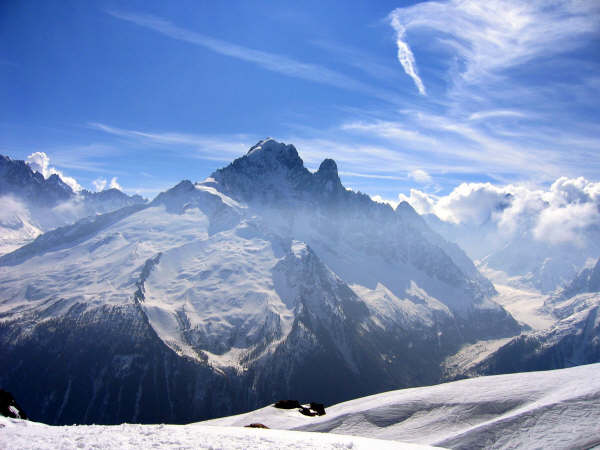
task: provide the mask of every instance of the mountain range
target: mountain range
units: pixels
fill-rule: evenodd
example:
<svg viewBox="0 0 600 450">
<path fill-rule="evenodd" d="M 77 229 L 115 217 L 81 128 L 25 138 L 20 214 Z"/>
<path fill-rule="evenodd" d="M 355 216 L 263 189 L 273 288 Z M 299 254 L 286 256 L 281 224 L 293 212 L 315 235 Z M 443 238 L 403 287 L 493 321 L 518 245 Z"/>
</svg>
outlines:
<svg viewBox="0 0 600 450">
<path fill-rule="evenodd" d="M 115 188 L 94 192 L 83 190 L 76 192 L 57 175 L 53 174 L 46 178 L 40 173 L 34 170 L 25 162 L 0 155 L 0 200 L 3 206 L 0 216 L 0 255 L 16 249 L 30 242 L 45 231 L 69 224 L 86 217 L 109 212 L 130 205 L 143 203 L 147 201 L 138 195 L 130 196 Z"/>
<path fill-rule="evenodd" d="M 518 353 L 523 361 L 539 352 L 535 346 L 515 344 L 524 336 L 551 348 L 556 339 L 531 335 L 496 301 L 497 291 L 461 249 L 432 230 L 406 201 L 394 209 L 342 186 L 335 161 L 326 158 L 315 173 L 307 170 L 295 147 L 267 138 L 202 182 L 183 181 L 149 202 L 115 193 L 115 202 L 124 205 L 47 231 L 0 257 L 0 365 L 0 384 L 15 395 L 34 420 L 55 424 L 84 423 L 159 422 L 182 423 L 251 410 L 282 398 L 309 399 L 329 404 L 392 389 L 438 383 L 447 376 L 442 363 L 467 345 L 484 340 L 505 340 L 509 343 L 461 376 L 540 368 L 538 363 L 502 366 L 502 355 Z M 33 175 L 20 166 L 27 183 L 5 182 L 10 186 L 35 182 L 37 187 L 3 188 L 3 192 L 34 204 L 38 195 L 47 195 L 59 205 L 73 201 L 92 206 L 95 194 L 70 193 L 57 181 Z M 558 325 L 579 337 L 579 324 L 588 323 L 593 302 L 576 296 L 549 302 Z M 593 347 L 578 358 L 576 363 L 597 362 L 597 324 L 582 339 Z M 587 311 L 582 323 L 572 316 Z M 69 194 L 61 198 L 51 185 Z"/>
</svg>

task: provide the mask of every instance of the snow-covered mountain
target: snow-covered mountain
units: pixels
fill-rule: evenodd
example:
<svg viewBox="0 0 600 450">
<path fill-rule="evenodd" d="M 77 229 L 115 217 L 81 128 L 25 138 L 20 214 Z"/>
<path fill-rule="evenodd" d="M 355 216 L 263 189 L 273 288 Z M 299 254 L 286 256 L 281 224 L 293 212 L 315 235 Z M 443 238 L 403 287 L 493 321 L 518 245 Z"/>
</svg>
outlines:
<svg viewBox="0 0 600 450">
<path fill-rule="evenodd" d="M 600 363 L 567 369 L 482 377 L 433 386 L 393 391 L 353 400 L 326 408 L 326 415 L 310 417 L 300 414 L 297 409 L 283 410 L 270 406 L 245 414 L 208 421 L 198 425 L 243 426 L 252 423 L 260 423 L 275 429 L 325 432 L 370 437 L 459 449 L 542 448 L 546 449 L 579 448 L 596 448 L 600 441 Z"/>
<path fill-rule="evenodd" d="M 82 218 L 112 211 L 131 205 L 146 202 L 138 195 L 130 196 L 114 188 L 98 192 L 83 190 L 75 193 L 70 186 L 63 182 L 59 175 L 53 174 L 46 178 L 40 173 L 34 170 L 25 162 L 0 155 L 0 255 L 14 250 L 30 242 L 43 232 L 72 223 Z"/>
<path fill-rule="evenodd" d="M 438 382 L 443 374 L 439 363 L 466 343 L 488 338 L 510 337 L 520 332 L 517 322 L 501 307 L 489 299 L 496 291 L 460 249 L 435 234 L 406 203 L 395 210 L 342 187 L 335 162 L 326 159 L 315 174 L 306 169 L 295 148 L 268 138 L 200 184 L 183 181 L 148 204 L 136 204 L 47 232 L 29 244 L 0 257 L 0 342 L 2 346 L 0 383 L 17 396 L 33 418 L 50 423 L 184 422 L 252 409 L 283 397 L 310 397 L 328 404 L 375 392 Z"/>
<path fill-rule="evenodd" d="M 558 294 L 559 298 L 566 299 L 579 294 L 600 292 L 600 257 L 593 267 L 584 269 L 575 277 L 573 281 L 564 287 Z"/>
</svg>

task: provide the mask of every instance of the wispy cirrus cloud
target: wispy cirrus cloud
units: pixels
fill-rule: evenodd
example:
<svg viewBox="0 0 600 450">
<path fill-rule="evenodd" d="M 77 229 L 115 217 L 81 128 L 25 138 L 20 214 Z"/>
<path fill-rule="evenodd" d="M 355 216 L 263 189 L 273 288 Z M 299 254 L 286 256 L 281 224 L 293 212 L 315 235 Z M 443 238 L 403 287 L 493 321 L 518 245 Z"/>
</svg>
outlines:
<svg viewBox="0 0 600 450">
<path fill-rule="evenodd" d="M 528 126 L 524 123 L 506 125 L 502 121 L 507 119 L 524 121 L 522 115 L 483 113 L 468 120 L 450 115 L 414 110 L 406 110 L 395 114 L 395 120 L 371 119 L 341 123 L 340 130 L 349 134 L 358 142 L 379 140 L 379 145 L 397 153 L 399 160 L 403 160 L 414 169 L 419 169 L 437 175 L 449 172 L 480 174 L 500 181 L 507 177 L 518 180 L 535 179 L 540 183 L 550 182 L 563 175 L 574 176 L 584 175 L 593 179 L 597 175 L 600 162 L 597 153 L 600 143 L 597 130 L 570 130 L 559 127 L 547 128 L 538 123 Z M 386 167 L 399 167 L 390 158 L 381 164 Z"/>
<path fill-rule="evenodd" d="M 590 56 L 590 47 L 600 40 L 600 6 L 597 2 L 563 0 L 522 2 L 518 0 L 452 0 L 444 2 L 423 2 L 393 10 L 387 17 L 397 39 L 398 59 L 421 93 L 428 93 L 428 97 L 404 109 L 349 118 L 340 125 L 340 129 L 355 136 L 359 141 L 376 141 L 410 160 L 412 165 L 432 174 L 437 181 L 443 172 L 470 173 L 505 182 L 533 179 L 540 183 L 551 182 L 561 176 L 597 178 L 600 165 L 600 131 L 596 126 L 598 115 L 597 101 L 600 91 L 597 74 L 600 64 Z M 425 70 L 422 79 L 417 68 L 417 59 Z"/>
<path fill-rule="evenodd" d="M 194 31 L 179 27 L 161 17 L 111 10 L 108 13 L 114 17 L 153 30 L 171 38 L 194 44 L 220 54 L 248 62 L 259 66 L 267 70 L 279 73 L 288 76 L 357 92 L 378 98 L 387 102 L 394 102 L 399 103 L 401 100 L 395 92 L 380 89 L 319 64 L 305 62 L 280 54 L 250 48 L 208 36 Z"/>
<path fill-rule="evenodd" d="M 398 60 L 402 66 L 407 75 L 412 78 L 418 90 L 421 95 L 426 95 L 426 89 L 420 77 L 419 76 L 414 55 L 405 38 L 405 33 L 406 29 L 399 19 L 397 14 L 392 13 L 390 17 L 392 26 L 395 30 L 396 34 L 397 56 Z"/>
<path fill-rule="evenodd" d="M 249 144 L 259 139 L 244 135 L 212 136 L 186 133 L 168 132 L 144 131 L 121 128 L 97 122 L 89 122 L 88 127 L 105 133 L 114 136 L 144 144 L 159 145 L 166 151 L 173 152 L 185 152 L 185 156 L 218 161 L 229 161 L 233 158 L 241 156 L 248 150 Z"/>
<path fill-rule="evenodd" d="M 525 113 L 520 111 L 506 110 L 489 110 L 485 111 L 478 111 L 471 114 L 468 119 L 472 121 L 481 120 L 492 118 L 507 118 L 505 117 L 521 118 L 528 117 Z"/>
<path fill-rule="evenodd" d="M 530 61 L 541 55 L 547 57 L 563 53 L 578 47 L 582 36 L 597 32 L 600 15 L 600 5 L 593 1 L 558 1 L 536 0 L 525 2 L 517 0 L 491 0 L 484 2 L 473 0 L 452 0 L 448 2 L 425 2 L 409 7 L 396 9 L 390 15 L 392 27 L 402 36 L 405 30 L 426 29 L 439 32 L 438 41 L 444 44 L 462 60 L 460 77 L 470 83 L 479 81 L 484 77 L 497 75 L 502 71 Z"/>
</svg>

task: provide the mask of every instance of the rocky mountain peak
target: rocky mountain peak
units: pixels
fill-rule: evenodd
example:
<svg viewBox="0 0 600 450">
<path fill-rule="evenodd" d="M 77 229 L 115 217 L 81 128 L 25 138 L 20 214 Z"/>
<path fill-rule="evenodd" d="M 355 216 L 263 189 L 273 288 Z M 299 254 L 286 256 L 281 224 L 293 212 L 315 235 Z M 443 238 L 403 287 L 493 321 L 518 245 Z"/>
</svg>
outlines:
<svg viewBox="0 0 600 450">
<path fill-rule="evenodd" d="M 332 159 L 326 158 L 320 165 L 317 174 L 322 174 L 322 176 L 329 178 L 335 177 L 336 179 L 338 176 L 338 171 L 336 162 Z"/>
<path fill-rule="evenodd" d="M 318 170 L 315 174 L 316 179 L 322 184 L 323 184 L 326 192 L 337 191 L 343 189 L 341 181 L 338 174 L 337 165 L 334 160 L 330 159 L 325 159 L 321 164 Z"/>
<path fill-rule="evenodd" d="M 259 142 L 249 149 L 245 157 L 251 163 L 272 168 L 274 164 L 282 165 L 288 168 L 292 168 L 303 167 L 303 162 L 294 146 L 290 144 L 279 142 L 271 138 L 267 138 Z"/>
</svg>

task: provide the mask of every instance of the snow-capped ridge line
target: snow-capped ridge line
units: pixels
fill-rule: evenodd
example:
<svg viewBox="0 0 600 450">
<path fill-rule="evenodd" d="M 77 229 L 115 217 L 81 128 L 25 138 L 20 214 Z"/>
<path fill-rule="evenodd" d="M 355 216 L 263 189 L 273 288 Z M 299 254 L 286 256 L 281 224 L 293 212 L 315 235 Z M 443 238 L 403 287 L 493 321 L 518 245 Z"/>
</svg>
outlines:
<svg viewBox="0 0 600 450">
<path fill-rule="evenodd" d="M 88 218 L 82 219 L 76 223 L 52 230 L 39 236 L 32 242 L 10 253 L 0 256 L 0 266 L 15 265 L 22 264 L 30 258 L 63 248 L 71 247 L 90 238 L 104 229 L 135 213 L 147 208 L 147 205 L 134 205 L 125 207 L 115 211 Z"/>
</svg>

